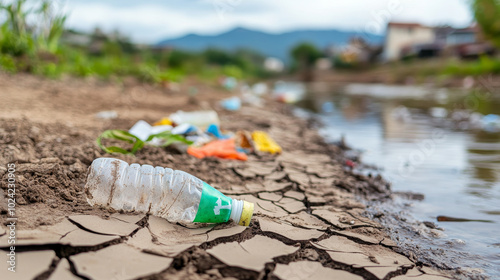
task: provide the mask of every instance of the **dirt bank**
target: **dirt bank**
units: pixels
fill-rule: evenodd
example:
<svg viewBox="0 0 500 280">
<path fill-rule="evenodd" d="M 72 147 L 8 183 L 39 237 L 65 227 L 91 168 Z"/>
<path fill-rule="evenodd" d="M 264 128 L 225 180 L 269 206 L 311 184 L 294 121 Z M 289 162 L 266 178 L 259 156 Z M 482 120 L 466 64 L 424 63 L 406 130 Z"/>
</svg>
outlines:
<svg viewBox="0 0 500 280">
<path fill-rule="evenodd" d="M 356 200 L 357 194 L 371 200 L 390 196 L 389 186 L 381 179 L 351 174 L 341 149 L 324 143 L 307 121 L 293 117 L 287 106 L 268 101 L 264 108 L 244 107 L 234 114 L 218 110 L 216 101 L 231 94 L 192 81 L 182 84 L 180 90 L 176 91 L 128 82 L 119 85 L 91 80 L 74 80 L 50 81 L 31 76 L 0 74 L 0 167 L 2 198 L 7 190 L 7 164 L 16 163 L 17 255 L 19 266 L 14 276 L 5 268 L 0 269 L 0 279 L 228 279 L 232 277 L 243 279 L 443 279 L 450 276 L 424 266 L 412 259 L 394 251 L 395 244 L 377 223 L 364 217 L 365 206 Z M 128 129 L 139 119 L 153 122 L 178 110 L 191 110 L 215 108 L 220 114 L 222 128 L 226 130 L 265 130 L 282 146 L 284 152 L 279 156 L 250 154 L 248 162 L 222 160 L 211 158 L 202 160 L 170 150 L 149 147 L 138 152 L 136 157 L 119 155 L 125 161 L 179 169 L 197 176 L 226 194 L 254 202 L 257 208 L 251 226 L 247 228 L 231 224 L 191 229 L 154 217 L 120 214 L 92 208 L 87 203 L 82 192 L 88 167 L 95 158 L 106 156 L 95 144 L 96 137 L 105 129 Z M 0 199 L 0 247 L 8 249 L 6 202 Z M 94 114 L 104 110 L 115 110 L 119 117 L 111 120 L 96 119 Z M 185 93 L 195 86 L 199 93 L 194 100 Z"/>
</svg>

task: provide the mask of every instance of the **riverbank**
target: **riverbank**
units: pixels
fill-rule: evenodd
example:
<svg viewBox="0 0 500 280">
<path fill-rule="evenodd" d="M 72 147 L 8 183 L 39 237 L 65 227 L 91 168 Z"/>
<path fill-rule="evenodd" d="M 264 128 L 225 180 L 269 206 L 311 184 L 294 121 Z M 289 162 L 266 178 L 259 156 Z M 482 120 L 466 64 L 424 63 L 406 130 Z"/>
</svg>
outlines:
<svg viewBox="0 0 500 280">
<path fill-rule="evenodd" d="M 350 170 L 352 163 L 345 158 L 342 149 L 325 143 L 307 121 L 293 117 L 288 106 L 267 100 L 263 108 L 244 106 L 239 112 L 226 112 L 217 108 L 217 101 L 231 95 L 225 91 L 204 86 L 193 81 L 184 83 L 176 90 L 132 83 L 119 86 L 92 80 L 70 80 L 51 81 L 32 76 L 0 74 L 0 103 L 4 107 L 0 113 L 0 167 L 2 198 L 7 191 L 8 163 L 15 163 L 16 193 L 16 257 L 19 263 L 14 279 L 187 279 L 218 279 L 234 277 L 241 279 L 332 279 L 445 279 L 451 276 L 417 263 L 411 252 L 396 253 L 394 243 L 380 225 L 364 216 L 366 206 L 357 200 L 357 195 L 367 199 L 384 199 L 391 195 L 388 185 L 380 178 L 353 174 Z M 152 123 L 180 109 L 184 111 L 215 108 L 221 117 L 221 128 L 229 131 L 248 130 L 265 130 L 282 146 L 284 152 L 278 156 L 251 154 L 246 162 L 208 158 L 202 160 L 170 150 L 148 147 L 138 152 L 135 157 L 122 155 L 114 156 L 126 161 L 174 168 L 193 174 L 228 195 L 254 202 L 256 207 L 252 225 L 247 228 L 231 224 L 191 229 L 153 217 L 115 213 L 93 208 L 88 205 L 82 192 L 88 167 L 95 158 L 106 156 L 95 144 L 96 137 L 106 129 L 128 129 L 139 119 Z M 9 252 L 6 201 L 0 201 L 1 221 L 0 246 Z M 119 117 L 113 119 L 97 119 L 95 113 L 114 110 Z M 2 280 L 13 277 L 5 266 L 0 272 Z M 186 94 L 196 88 L 197 96 Z"/>
<path fill-rule="evenodd" d="M 444 59 L 429 59 L 425 60 L 403 61 L 394 62 L 368 67 L 356 69 L 345 69 L 317 70 L 314 81 L 332 84 L 353 83 L 375 83 L 391 85 L 407 85 L 457 88 L 470 87 L 471 78 L 482 80 L 488 80 L 488 82 L 498 84 L 500 77 L 497 72 L 489 68 L 495 61 L 488 65 L 484 65 L 479 61 L 459 61 Z"/>
<path fill-rule="evenodd" d="M 356 172 L 378 174 L 390 181 L 393 192 L 417 192 L 422 194 L 420 202 L 402 198 L 370 207 L 391 232 L 391 237 L 398 241 L 398 245 L 414 252 L 422 263 L 432 263 L 441 268 L 458 268 L 479 274 L 483 273 L 494 279 L 499 278 L 498 236 L 494 234 L 500 222 L 498 208 L 500 200 L 498 174 L 499 132 L 486 119 L 499 112 L 500 104 L 493 85 L 490 92 L 484 92 L 489 87 L 482 87 L 482 91 L 457 91 L 447 88 L 404 86 L 377 84 L 348 84 L 344 87 L 331 88 L 317 92 L 313 89 L 300 105 L 309 110 L 309 116 L 316 118 L 322 124 L 318 131 L 328 141 L 337 141 L 344 134 L 347 143 L 353 148 L 353 157 L 360 157 L 363 163 L 376 167 L 368 171 L 364 166 Z M 438 216 L 468 218 L 467 222 L 448 222 Z"/>
</svg>

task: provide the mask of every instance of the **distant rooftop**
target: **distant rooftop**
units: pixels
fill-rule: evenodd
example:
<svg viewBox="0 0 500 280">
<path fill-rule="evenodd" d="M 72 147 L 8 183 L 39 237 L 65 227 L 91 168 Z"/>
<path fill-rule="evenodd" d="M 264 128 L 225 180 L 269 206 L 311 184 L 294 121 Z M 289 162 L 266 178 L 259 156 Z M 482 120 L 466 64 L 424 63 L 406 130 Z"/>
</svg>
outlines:
<svg viewBox="0 0 500 280">
<path fill-rule="evenodd" d="M 423 25 L 418 23 L 400 22 L 390 22 L 387 24 L 391 27 L 411 28 L 419 27 L 422 28 L 431 28 L 431 27 Z"/>
<path fill-rule="evenodd" d="M 388 25 L 390 27 L 411 28 L 426 28 L 440 30 L 447 30 L 457 32 L 477 32 L 479 31 L 479 27 L 478 25 L 474 23 L 467 27 L 463 28 L 456 28 L 449 26 L 427 26 L 419 23 L 409 22 L 389 22 Z"/>
</svg>

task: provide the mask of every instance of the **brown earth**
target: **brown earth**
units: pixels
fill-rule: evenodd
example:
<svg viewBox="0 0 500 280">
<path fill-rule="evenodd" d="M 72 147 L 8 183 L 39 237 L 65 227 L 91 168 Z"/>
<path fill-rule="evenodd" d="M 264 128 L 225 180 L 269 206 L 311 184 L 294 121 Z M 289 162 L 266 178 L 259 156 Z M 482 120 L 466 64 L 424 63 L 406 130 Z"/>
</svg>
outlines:
<svg viewBox="0 0 500 280">
<path fill-rule="evenodd" d="M 242 279 L 440 279 L 452 278 L 393 251 L 396 245 L 384 232 L 380 225 L 364 216 L 365 206 L 355 198 L 379 199 L 391 196 L 389 185 L 380 178 L 367 177 L 353 174 L 346 165 L 342 149 L 325 143 L 312 128 L 310 122 L 292 116 L 287 106 L 269 101 L 263 109 L 247 106 L 232 114 L 217 107 L 217 100 L 229 96 L 228 92 L 191 81 L 185 82 L 178 91 L 126 81 L 120 84 L 88 80 L 65 79 L 53 81 L 26 75 L 0 75 L 0 193 L 0 248 L 8 249 L 7 204 L 3 199 L 7 191 L 7 165 L 15 162 L 17 234 L 16 251 L 19 265 L 16 274 L 0 268 L 0 279 L 228 279 L 232 277 Z M 95 158 L 108 156 L 97 147 L 95 139 L 104 129 L 128 129 L 140 118 L 151 123 L 179 110 L 215 109 L 219 112 L 223 129 L 235 132 L 239 130 L 265 130 L 282 146 L 284 152 L 278 156 L 251 154 L 247 162 L 223 160 L 214 158 L 198 159 L 171 149 L 148 147 L 138 152 L 136 157 L 120 155 L 114 156 L 126 161 L 178 169 L 195 175 L 228 195 L 254 202 L 256 206 L 254 218 L 249 228 L 228 224 L 190 229 L 152 216 L 120 214 L 90 207 L 83 193 L 88 167 Z M 119 118 L 109 120 L 97 119 L 94 114 L 104 110 L 115 110 Z M 195 97 L 186 95 L 195 86 L 199 93 Z M 5 266 L 6 254 L 2 254 L 2 262 Z"/>
</svg>

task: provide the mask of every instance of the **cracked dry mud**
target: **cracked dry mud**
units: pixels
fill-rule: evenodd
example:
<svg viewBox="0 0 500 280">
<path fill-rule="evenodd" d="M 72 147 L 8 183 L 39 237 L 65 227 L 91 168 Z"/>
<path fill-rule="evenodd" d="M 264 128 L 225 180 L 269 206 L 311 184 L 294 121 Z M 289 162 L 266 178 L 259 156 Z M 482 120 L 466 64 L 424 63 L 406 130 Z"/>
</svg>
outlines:
<svg viewBox="0 0 500 280">
<path fill-rule="evenodd" d="M 15 83 L 12 77 L 0 76 L 0 101 L 11 102 L 11 111 L 0 115 L 1 168 L 14 161 L 17 167 L 18 191 L 17 271 L 14 277 L 5 269 L 0 269 L 0 279 L 301 279 L 449 279 L 446 274 L 418 264 L 392 250 L 396 245 L 383 231 L 379 224 L 362 216 L 366 206 L 356 200 L 357 195 L 367 198 L 387 197 L 391 192 L 384 180 L 353 175 L 343 164 L 342 150 L 334 146 L 326 145 L 306 121 L 292 117 L 285 106 L 272 103 L 261 109 L 245 107 L 237 113 L 220 112 L 222 128 L 230 131 L 259 129 L 267 131 L 283 148 L 283 154 L 276 156 L 257 154 L 250 156 L 248 162 L 225 161 L 211 158 L 202 160 L 158 148 L 147 148 L 139 152 L 136 157 L 116 156 L 127 161 L 175 168 L 194 174 L 227 195 L 255 203 L 255 211 L 251 226 L 244 227 L 233 224 L 190 226 L 170 223 L 157 217 L 138 214 L 112 213 L 88 206 L 82 192 L 87 169 L 93 159 L 104 155 L 94 144 L 95 137 L 104 129 L 115 128 L 127 129 L 139 118 L 152 122 L 174 111 L 205 108 L 227 94 L 208 89 L 206 94 L 198 96 L 201 105 L 189 104 L 187 96 L 141 85 L 132 85 L 129 90 L 96 82 L 75 81 L 71 83 L 47 81 L 28 76 L 18 77 L 23 83 Z M 147 89 L 149 98 L 134 101 L 133 107 L 125 106 L 123 102 L 136 88 Z M 41 101 L 31 111 L 17 117 L 12 116 L 26 109 L 18 99 L 25 95 Z M 94 120 L 92 114 L 103 109 L 117 110 L 120 118 L 113 120 Z M 0 233 L 0 248 L 6 250 L 5 203 L 0 201 L 1 220 Z M 4 169 L 0 169 L 1 191 L 6 189 Z M 1 253 L 0 263 L 6 264 L 6 254 Z M 102 104 L 112 104 L 104 109 Z"/>
</svg>

